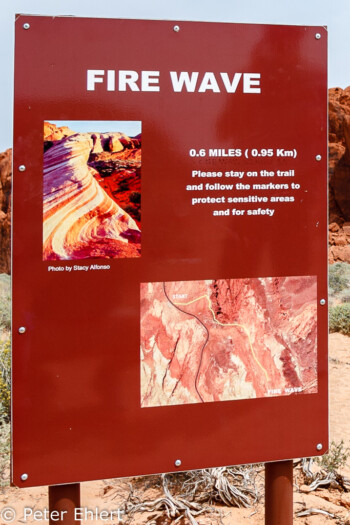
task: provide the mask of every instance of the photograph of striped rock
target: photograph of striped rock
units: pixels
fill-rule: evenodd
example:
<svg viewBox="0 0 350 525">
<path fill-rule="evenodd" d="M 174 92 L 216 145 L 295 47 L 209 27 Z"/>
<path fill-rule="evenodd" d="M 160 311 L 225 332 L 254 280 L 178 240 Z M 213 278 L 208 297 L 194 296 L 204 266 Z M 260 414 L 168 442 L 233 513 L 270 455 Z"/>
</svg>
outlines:
<svg viewBox="0 0 350 525">
<path fill-rule="evenodd" d="M 140 257 L 141 253 L 141 122 L 113 121 L 102 122 L 72 121 L 67 123 L 51 122 L 44 122 L 43 202 L 43 260 L 75 260 L 91 258 L 107 259 Z M 96 131 L 96 129 L 113 129 L 117 131 Z"/>
</svg>

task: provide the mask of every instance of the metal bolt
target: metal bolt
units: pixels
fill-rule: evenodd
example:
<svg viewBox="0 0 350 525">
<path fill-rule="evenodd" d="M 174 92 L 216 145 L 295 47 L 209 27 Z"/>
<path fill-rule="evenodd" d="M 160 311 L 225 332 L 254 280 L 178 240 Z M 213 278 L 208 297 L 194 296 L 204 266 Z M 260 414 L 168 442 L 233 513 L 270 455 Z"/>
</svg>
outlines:
<svg viewBox="0 0 350 525">
<path fill-rule="evenodd" d="M 180 31 L 180 27 L 177 25 L 175 25 L 173 29 L 175 32 L 179 32 Z"/>
<path fill-rule="evenodd" d="M 322 159 L 321 155 L 316 155 L 316 157 L 315 157 L 317 161 L 320 161 Z"/>
<path fill-rule="evenodd" d="M 23 29 L 28 30 L 30 28 L 30 24 L 28 23 L 24 23 L 23 25 Z"/>
<path fill-rule="evenodd" d="M 25 473 L 21 475 L 21 479 L 22 481 L 26 481 L 28 479 L 28 475 L 29 474 Z"/>
<path fill-rule="evenodd" d="M 325 305 L 326 304 L 326 300 L 325 299 L 321 299 L 320 302 L 321 305 Z"/>
<path fill-rule="evenodd" d="M 19 334 L 24 334 L 26 332 L 26 328 L 22 326 L 22 327 L 19 328 L 18 331 Z"/>
<path fill-rule="evenodd" d="M 320 33 L 316 33 L 315 36 L 316 39 L 320 39 L 321 38 L 321 34 Z"/>
<path fill-rule="evenodd" d="M 26 166 L 24 165 L 20 165 L 18 169 L 20 170 L 18 171 L 24 172 L 26 170 Z"/>
<path fill-rule="evenodd" d="M 322 450 L 323 446 L 321 443 L 318 443 L 316 447 L 318 451 Z"/>
<path fill-rule="evenodd" d="M 177 467 L 181 466 L 181 460 L 179 459 L 178 458 L 175 462 L 175 466 Z"/>
</svg>

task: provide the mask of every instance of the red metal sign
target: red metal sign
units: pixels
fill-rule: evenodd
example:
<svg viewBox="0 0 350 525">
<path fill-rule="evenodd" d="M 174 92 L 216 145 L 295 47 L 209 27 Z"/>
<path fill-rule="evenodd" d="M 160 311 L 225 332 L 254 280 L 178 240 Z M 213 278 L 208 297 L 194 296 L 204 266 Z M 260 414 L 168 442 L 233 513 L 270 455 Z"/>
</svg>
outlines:
<svg viewBox="0 0 350 525">
<path fill-rule="evenodd" d="M 156 21 L 84 19 L 18 16 L 16 23 L 13 243 L 13 483 L 19 486 L 52 484 L 310 456 L 327 450 L 327 307 L 322 300 L 327 297 L 327 140 L 326 32 L 324 28 Z"/>
</svg>

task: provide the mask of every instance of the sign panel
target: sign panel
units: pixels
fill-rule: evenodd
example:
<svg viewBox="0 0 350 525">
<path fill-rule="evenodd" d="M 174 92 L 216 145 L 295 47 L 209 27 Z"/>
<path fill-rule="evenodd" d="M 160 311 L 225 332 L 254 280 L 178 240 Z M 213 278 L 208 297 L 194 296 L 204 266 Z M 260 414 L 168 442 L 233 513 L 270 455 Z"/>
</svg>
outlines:
<svg viewBox="0 0 350 525">
<path fill-rule="evenodd" d="M 156 21 L 86 19 L 18 16 L 16 24 L 13 239 L 13 483 L 19 486 L 53 484 L 311 456 L 328 449 L 327 364 L 327 306 L 319 302 L 327 296 L 327 132 L 326 33 L 325 28 Z"/>
</svg>

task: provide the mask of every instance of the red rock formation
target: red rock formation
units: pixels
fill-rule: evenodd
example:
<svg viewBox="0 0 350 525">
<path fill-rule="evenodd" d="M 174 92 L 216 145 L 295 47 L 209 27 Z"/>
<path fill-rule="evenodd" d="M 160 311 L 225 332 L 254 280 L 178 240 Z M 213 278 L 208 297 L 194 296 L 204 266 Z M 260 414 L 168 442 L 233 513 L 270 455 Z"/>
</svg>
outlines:
<svg viewBox="0 0 350 525">
<path fill-rule="evenodd" d="M 77 133 L 57 141 L 50 142 L 44 156 L 44 188 L 43 192 L 44 222 L 43 232 L 44 244 L 44 260 L 79 259 L 95 257 L 102 258 L 140 257 L 140 231 L 135 221 L 115 201 L 104 189 L 103 179 L 90 163 L 91 156 L 96 159 L 96 151 L 103 151 L 106 144 L 109 145 L 118 138 L 125 136 L 121 134 L 101 134 Z M 107 170 L 106 176 L 110 175 L 106 161 L 98 167 Z M 112 165 L 111 174 L 116 170 Z M 128 138 L 128 143 L 132 143 L 132 139 Z"/>
<path fill-rule="evenodd" d="M 58 127 L 54 124 L 52 124 L 49 122 L 44 122 L 44 141 L 51 141 L 60 140 L 75 134 L 75 132 L 71 130 L 66 126 Z"/>
<path fill-rule="evenodd" d="M 331 263 L 339 261 L 350 262 L 350 86 L 344 90 L 340 88 L 333 88 L 329 90 L 329 215 L 329 262 Z"/>
<path fill-rule="evenodd" d="M 141 285 L 141 406 L 155 406 L 240 399 L 299 393 L 317 392 L 317 372 L 316 277 L 294 277 L 155 283 L 145 283 Z"/>
<path fill-rule="evenodd" d="M 10 273 L 11 269 L 10 255 L 11 245 L 11 187 L 12 165 L 12 153 L 11 149 L 7 149 L 4 153 L 0 153 L 0 243 L 1 247 L 0 256 L 0 273 Z"/>
<path fill-rule="evenodd" d="M 135 221 L 139 228 L 141 225 L 141 137 L 130 138 L 120 133 L 103 134 L 101 139 L 102 147 L 102 151 L 97 151 L 95 146 L 90 156 L 88 164 L 96 170 L 95 177 L 101 186 L 113 200 L 115 200 Z"/>
</svg>

